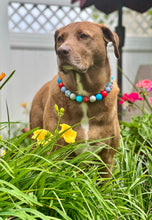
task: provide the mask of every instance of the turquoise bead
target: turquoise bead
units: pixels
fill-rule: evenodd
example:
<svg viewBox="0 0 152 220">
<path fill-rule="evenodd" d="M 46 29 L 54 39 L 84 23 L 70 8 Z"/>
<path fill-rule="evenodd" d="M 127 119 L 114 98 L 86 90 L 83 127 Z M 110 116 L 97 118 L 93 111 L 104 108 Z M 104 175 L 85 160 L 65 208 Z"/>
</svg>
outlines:
<svg viewBox="0 0 152 220">
<path fill-rule="evenodd" d="M 83 101 L 83 97 L 81 95 L 77 95 L 79 96 L 76 96 L 76 101 L 78 102 L 82 102 Z"/>
<path fill-rule="evenodd" d="M 101 94 L 97 94 L 96 97 L 97 102 L 98 101 L 102 100 L 102 98 L 103 98 Z"/>
<path fill-rule="evenodd" d="M 111 87 L 112 83 L 111 85 L 111 82 L 109 82 L 106 87 Z"/>
<path fill-rule="evenodd" d="M 59 77 L 57 81 L 58 84 L 61 83 L 61 79 Z"/>
</svg>

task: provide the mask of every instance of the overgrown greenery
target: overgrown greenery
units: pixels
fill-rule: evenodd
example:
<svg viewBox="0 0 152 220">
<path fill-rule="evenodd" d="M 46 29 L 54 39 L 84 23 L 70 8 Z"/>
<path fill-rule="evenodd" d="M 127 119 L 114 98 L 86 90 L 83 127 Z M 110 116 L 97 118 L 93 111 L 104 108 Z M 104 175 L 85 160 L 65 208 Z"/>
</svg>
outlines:
<svg viewBox="0 0 152 220">
<path fill-rule="evenodd" d="M 152 137 L 152 114 L 144 114 L 144 115 L 132 117 L 131 120 L 131 122 L 127 122 L 123 121 L 121 122 L 122 126 L 121 125 L 122 136 L 124 141 L 127 142 L 127 147 L 128 145 L 129 149 L 132 149 L 132 146 L 135 146 L 136 150 L 139 150 L 142 144 L 143 145 L 149 147 L 151 147 Z"/>
<path fill-rule="evenodd" d="M 0 148 L 2 154 L 0 158 L 0 220 L 9 220 L 13 219 L 30 220 L 88 220 L 148 220 L 152 219 L 152 124 L 152 113 L 148 113 L 132 118 L 131 122 L 121 122 L 121 134 L 120 145 L 115 155 L 113 171 L 111 178 L 106 180 L 101 178 L 99 174 L 99 168 L 104 165 L 97 153 L 105 146 L 95 146 L 97 141 L 91 141 L 90 143 L 95 149 L 93 153 L 89 151 L 75 157 L 69 156 L 77 149 L 86 147 L 86 143 L 82 141 L 77 142 L 63 146 L 53 151 L 53 148 L 60 137 L 62 133 L 54 132 L 54 135 L 46 145 L 37 144 L 36 141 L 32 142 L 29 137 L 37 129 L 18 135 L 12 138 L 12 124 L 8 118 L 8 122 L 0 122 L 0 132 L 8 127 L 8 138 L 0 137 Z M 98 144 L 103 140 L 98 140 Z"/>
<path fill-rule="evenodd" d="M 123 219 L 127 220 L 140 219 L 146 220 L 152 218 L 152 140 L 150 131 L 147 123 L 145 127 L 142 121 L 141 132 L 136 132 L 139 122 L 133 122 L 122 125 L 122 133 L 119 150 L 116 154 L 114 164 L 114 169 L 112 177 L 102 186 L 100 185 L 104 180 L 99 177 L 98 168 L 103 164 L 98 156 L 96 150 L 94 153 L 88 152 L 81 154 L 74 158 L 70 158 L 70 154 L 75 150 L 86 145 L 83 141 L 68 145 L 53 152 L 52 149 L 55 142 L 59 137 L 57 134 L 45 147 L 39 146 L 35 147 L 35 143 L 31 143 L 28 136 L 31 132 L 26 133 L 7 140 L 0 140 L 0 146 L 7 149 L 6 155 L 0 158 L 0 219 L 24 219 L 22 220 L 46 219 L 87 220 L 104 220 Z M 1 122 L 1 128 L 5 125 Z M 136 147 L 138 141 L 138 152 Z M 126 124 L 129 128 L 130 129 L 126 129 Z"/>
</svg>

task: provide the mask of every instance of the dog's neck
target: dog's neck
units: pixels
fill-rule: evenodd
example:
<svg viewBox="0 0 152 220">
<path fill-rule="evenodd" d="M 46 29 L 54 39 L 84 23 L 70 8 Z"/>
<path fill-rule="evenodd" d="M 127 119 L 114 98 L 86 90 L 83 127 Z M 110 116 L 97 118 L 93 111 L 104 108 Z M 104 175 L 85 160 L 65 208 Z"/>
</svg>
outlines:
<svg viewBox="0 0 152 220">
<path fill-rule="evenodd" d="M 88 96 L 90 94 L 85 90 L 84 89 L 82 82 L 81 84 L 81 79 L 80 74 L 76 73 L 76 78 L 77 92 L 76 90 L 77 94 L 80 94 L 84 96 Z"/>
<path fill-rule="evenodd" d="M 67 88 L 72 92 L 84 95 L 89 95 L 94 94 L 104 89 L 108 82 L 110 82 L 110 75 L 111 77 L 110 71 L 110 67 L 105 70 L 105 68 L 100 68 L 100 72 L 99 70 L 94 68 L 89 70 L 88 72 L 84 73 L 80 73 L 75 71 L 71 71 L 67 73 L 59 72 L 59 76 L 66 87 Z"/>
</svg>

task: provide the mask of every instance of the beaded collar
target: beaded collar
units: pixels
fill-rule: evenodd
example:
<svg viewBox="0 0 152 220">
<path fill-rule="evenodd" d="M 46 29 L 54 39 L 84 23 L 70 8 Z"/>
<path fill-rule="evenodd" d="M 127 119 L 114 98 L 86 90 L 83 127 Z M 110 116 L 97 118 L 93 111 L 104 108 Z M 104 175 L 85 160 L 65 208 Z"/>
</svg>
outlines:
<svg viewBox="0 0 152 220">
<path fill-rule="evenodd" d="M 62 83 L 60 78 L 58 78 L 57 82 L 60 89 L 62 93 L 63 93 L 72 100 L 74 100 L 80 103 L 83 102 L 88 103 L 86 102 L 90 102 L 92 103 L 98 101 L 100 101 L 107 96 L 108 92 L 109 94 L 113 86 L 113 78 L 111 75 L 111 82 L 110 82 L 106 85 L 105 89 L 101 91 L 101 92 L 94 95 L 89 96 L 89 97 L 87 96 L 77 95 L 74 93 L 73 93 L 65 87 L 63 83 Z"/>
</svg>

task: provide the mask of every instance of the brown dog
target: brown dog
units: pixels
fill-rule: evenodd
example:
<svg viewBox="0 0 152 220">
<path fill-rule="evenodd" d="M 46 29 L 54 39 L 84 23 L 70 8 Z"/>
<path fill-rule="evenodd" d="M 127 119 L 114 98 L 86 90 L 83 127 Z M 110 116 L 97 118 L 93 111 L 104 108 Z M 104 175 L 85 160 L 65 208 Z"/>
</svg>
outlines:
<svg viewBox="0 0 152 220">
<path fill-rule="evenodd" d="M 92 139 L 94 140 L 103 138 L 114 137 L 105 141 L 107 145 L 111 146 L 114 149 L 104 148 L 99 154 L 102 159 L 105 163 L 110 165 L 109 168 L 112 169 L 113 157 L 119 143 L 119 124 L 117 114 L 117 95 L 119 91 L 118 86 L 114 80 L 112 84 L 108 84 L 111 80 L 111 74 L 106 47 L 108 42 L 112 42 L 114 47 L 114 51 L 117 58 L 119 57 L 118 44 L 119 43 L 118 36 L 105 26 L 90 22 L 76 22 L 63 27 L 56 31 L 55 36 L 55 49 L 57 54 L 57 58 L 59 70 L 59 76 L 62 82 L 59 86 L 57 82 L 58 76 L 56 76 L 42 87 L 35 96 L 33 101 L 30 116 L 30 123 L 31 129 L 37 127 L 44 128 L 50 131 L 53 131 L 57 124 L 58 116 L 53 105 L 57 104 L 59 108 L 63 107 L 65 110 L 64 116 L 62 118 L 61 123 L 65 123 L 71 126 L 81 121 L 83 122 L 74 128 L 77 132 L 77 140 L 87 140 Z M 64 85 L 69 91 L 64 94 L 65 90 Z M 88 121 L 87 119 L 94 116 L 94 118 Z M 90 145 L 88 150 L 92 150 Z M 110 174 L 108 170 L 107 177 Z M 109 87 L 113 85 L 112 89 Z M 73 94 L 69 95 L 71 91 Z M 80 151 L 75 153 L 82 153 Z"/>
</svg>

